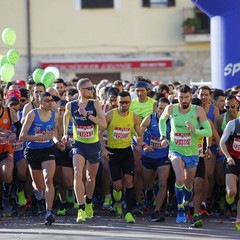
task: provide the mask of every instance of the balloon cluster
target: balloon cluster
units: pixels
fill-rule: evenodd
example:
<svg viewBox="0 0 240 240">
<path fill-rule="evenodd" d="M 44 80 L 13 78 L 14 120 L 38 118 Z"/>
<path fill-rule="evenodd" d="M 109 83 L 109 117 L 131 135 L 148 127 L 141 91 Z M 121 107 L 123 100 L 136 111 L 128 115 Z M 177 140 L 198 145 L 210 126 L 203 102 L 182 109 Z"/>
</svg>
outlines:
<svg viewBox="0 0 240 240">
<path fill-rule="evenodd" d="M 55 79 L 58 78 L 60 74 L 58 68 L 51 66 L 49 66 L 44 70 L 40 68 L 35 69 L 32 76 L 35 83 L 36 83 L 40 82 L 44 84 L 46 88 L 51 87 L 53 84 Z"/>
<path fill-rule="evenodd" d="M 2 40 L 4 44 L 10 48 L 6 55 L 0 57 L 0 71 L 1 79 L 5 82 L 10 82 L 13 77 L 15 73 L 14 65 L 19 61 L 20 57 L 19 52 L 15 49 L 12 48 L 16 40 L 16 32 L 11 28 L 7 28 L 3 30 L 2 35 Z"/>
</svg>

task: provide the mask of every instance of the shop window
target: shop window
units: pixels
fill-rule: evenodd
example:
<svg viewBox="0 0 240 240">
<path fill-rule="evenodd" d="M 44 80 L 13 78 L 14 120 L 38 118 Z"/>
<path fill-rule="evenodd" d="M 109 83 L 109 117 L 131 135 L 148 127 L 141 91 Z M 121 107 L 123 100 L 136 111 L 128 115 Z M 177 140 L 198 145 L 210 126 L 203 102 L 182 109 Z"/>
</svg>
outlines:
<svg viewBox="0 0 240 240">
<path fill-rule="evenodd" d="M 175 0 L 142 0 L 142 6 L 145 7 L 168 7 L 175 6 Z"/>
</svg>

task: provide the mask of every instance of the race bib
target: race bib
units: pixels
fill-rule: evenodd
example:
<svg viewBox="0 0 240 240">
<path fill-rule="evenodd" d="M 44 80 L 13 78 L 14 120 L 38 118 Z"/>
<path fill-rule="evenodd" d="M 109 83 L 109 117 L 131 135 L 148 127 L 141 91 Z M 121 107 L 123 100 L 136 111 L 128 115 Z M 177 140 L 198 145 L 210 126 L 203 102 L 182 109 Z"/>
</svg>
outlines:
<svg viewBox="0 0 240 240">
<path fill-rule="evenodd" d="M 190 146 L 191 144 L 191 134 L 189 133 L 175 133 L 174 136 L 174 143 L 178 146 Z"/>
<path fill-rule="evenodd" d="M 35 136 L 37 136 L 44 135 L 46 132 L 47 131 L 37 130 L 35 132 Z M 39 140 L 34 142 L 42 143 L 46 143 L 50 141 L 51 140 Z"/>
<path fill-rule="evenodd" d="M 240 139 L 238 138 L 234 138 L 233 145 L 233 150 L 239 152 L 240 152 Z"/>
<path fill-rule="evenodd" d="M 129 136 L 130 132 L 130 128 L 117 128 L 117 127 L 113 129 L 113 138 L 117 140 L 127 140 Z"/>
<path fill-rule="evenodd" d="M 107 130 L 104 130 L 102 134 L 103 142 L 104 140 L 104 145 L 107 146 L 108 144 L 108 137 Z"/>
<path fill-rule="evenodd" d="M 94 125 L 86 126 L 79 126 L 78 124 L 77 129 L 77 133 L 78 137 L 89 139 L 89 138 L 93 138 L 94 136 Z"/>
<path fill-rule="evenodd" d="M 68 141 L 71 143 L 69 144 L 73 144 L 75 141 L 73 137 L 73 135 L 68 135 Z"/>
<path fill-rule="evenodd" d="M 157 149 L 162 149 L 160 138 L 152 137 L 151 137 L 150 141 L 150 145 L 149 143 L 150 147 Z"/>
<path fill-rule="evenodd" d="M 198 144 L 198 155 L 201 156 L 203 155 L 203 144 Z"/>
<path fill-rule="evenodd" d="M 17 140 L 13 142 L 12 145 L 14 151 L 19 151 L 23 150 L 23 142 L 18 140 Z"/>
</svg>

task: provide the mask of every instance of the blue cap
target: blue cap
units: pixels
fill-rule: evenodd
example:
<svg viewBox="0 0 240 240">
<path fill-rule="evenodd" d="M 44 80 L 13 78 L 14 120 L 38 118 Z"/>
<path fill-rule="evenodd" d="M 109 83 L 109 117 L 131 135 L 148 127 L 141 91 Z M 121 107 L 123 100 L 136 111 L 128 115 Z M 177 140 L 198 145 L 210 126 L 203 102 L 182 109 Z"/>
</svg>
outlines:
<svg viewBox="0 0 240 240">
<path fill-rule="evenodd" d="M 148 84 L 146 82 L 138 81 L 135 83 L 135 88 L 146 88 L 147 89 L 148 88 Z"/>
</svg>

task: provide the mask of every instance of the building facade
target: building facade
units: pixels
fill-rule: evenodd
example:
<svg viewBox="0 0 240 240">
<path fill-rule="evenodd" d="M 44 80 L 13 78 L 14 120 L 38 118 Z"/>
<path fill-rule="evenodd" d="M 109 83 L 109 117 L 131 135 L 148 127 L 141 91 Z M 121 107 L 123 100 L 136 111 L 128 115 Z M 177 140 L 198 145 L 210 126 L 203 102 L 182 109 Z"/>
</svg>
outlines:
<svg viewBox="0 0 240 240">
<path fill-rule="evenodd" d="M 184 34 L 182 26 L 185 19 L 197 16 L 199 13 L 195 8 L 191 0 L 97 0 L 93 1 L 85 0 L 11 0 L 1 1 L 0 32 L 9 26 L 17 32 L 17 40 L 13 47 L 19 51 L 21 58 L 15 67 L 15 75 L 13 80 L 24 79 L 38 67 L 57 66 L 60 71 L 60 77 L 67 81 L 76 76 L 83 77 L 90 77 L 96 83 L 103 79 L 107 78 L 112 81 L 117 79 L 133 81 L 135 75 L 142 75 L 154 81 L 165 83 L 176 81 L 184 83 L 205 81 L 210 82 L 211 71 L 210 66 L 210 46 L 209 31 L 203 31 L 199 29 L 193 33 Z M 1 41 L 0 46 L 0 55 L 5 55 L 8 49 Z M 205 24 L 200 15 L 197 17 Z"/>
</svg>

